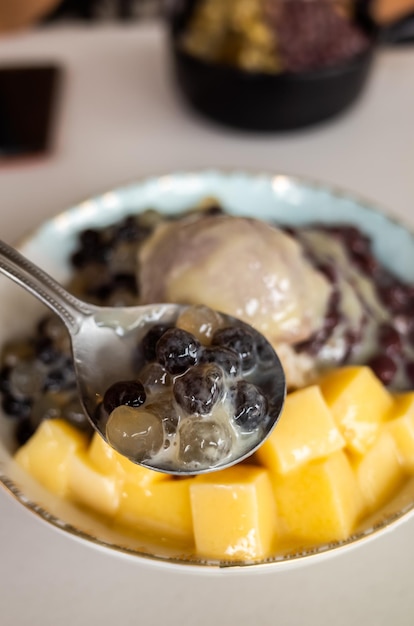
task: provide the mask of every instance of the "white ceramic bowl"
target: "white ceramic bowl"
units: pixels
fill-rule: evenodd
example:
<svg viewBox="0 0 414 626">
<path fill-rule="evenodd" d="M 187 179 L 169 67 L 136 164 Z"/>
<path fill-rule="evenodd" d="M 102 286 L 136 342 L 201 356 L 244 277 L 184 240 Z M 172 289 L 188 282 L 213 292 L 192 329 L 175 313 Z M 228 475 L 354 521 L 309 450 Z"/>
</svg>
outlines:
<svg viewBox="0 0 414 626">
<path fill-rule="evenodd" d="M 121 189 L 116 189 L 77 205 L 44 224 L 21 243 L 21 251 L 61 281 L 67 280 L 70 271 L 67 259 L 74 248 L 76 234 L 85 228 L 104 226 L 128 214 L 151 208 L 168 214 L 188 209 L 207 196 L 217 198 L 229 213 L 295 225 L 314 222 L 337 223 L 344 222 L 356 225 L 372 238 L 375 253 L 385 266 L 401 277 L 414 281 L 414 235 L 404 227 L 363 201 L 350 194 L 315 183 L 282 175 L 207 171 L 199 173 L 179 173 L 148 179 Z M 202 571 L 268 569 L 300 565 L 312 559 L 327 557 L 355 546 L 388 530 L 412 514 L 414 507 L 414 480 L 407 484 L 391 503 L 363 524 L 350 539 L 298 553 L 279 556 L 265 562 L 243 565 L 200 561 L 191 556 L 144 541 L 140 537 L 114 530 L 102 520 L 49 493 L 12 460 L 11 420 L 0 414 L 0 482 L 25 507 L 52 525 L 93 546 L 111 550 L 138 560 L 183 568 L 194 568 Z M 0 277 L 0 343 L 33 328 L 36 320 L 44 310 L 35 299 L 5 278 Z"/>
</svg>

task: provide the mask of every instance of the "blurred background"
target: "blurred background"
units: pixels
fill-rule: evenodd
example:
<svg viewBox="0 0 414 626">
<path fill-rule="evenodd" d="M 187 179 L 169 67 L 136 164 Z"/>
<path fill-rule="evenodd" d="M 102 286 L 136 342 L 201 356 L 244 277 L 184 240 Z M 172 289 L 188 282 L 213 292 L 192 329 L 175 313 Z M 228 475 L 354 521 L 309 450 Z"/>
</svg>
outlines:
<svg viewBox="0 0 414 626">
<path fill-rule="evenodd" d="M 19 211 L 26 200 L 25 187 L 15 184 L 15 178 L 31 156 L 51 158 L 46 165 L 60 174 L 50 178 L 45 164 L 37 158 L 37 173 L 24 171 L 36 193 L 41 193 L 43 178 L 48 180 L 48 196 L 39 200 L 41 218 L 57 211 L 76 188 L 76 199 L 148 173 L 192 167 L 232 167 L 275 168 L 330 180 L 368 195 L 375 184 L 384 181 L 384 201 L 394 207 L 396 181 L 385 186 L 389 163 L 385 158 L 386 150 L 406 143 L 403 108 L 412 109 L 408 78 L 414 31 L 414 0 L 215 0 L 0 0 L 0 167 L 6 174 L 1 181 L 11 210 Z M 353 153 L 356 145 L 369 167 L 357 167 Z M 268 13 L 265 20 L 258 10 L 260 6 Z M 284 7 L 284 17 L 278 14 L 277 6 Z M 306 71 L 317 71 L 311 80 Z M 410 186 L 404 177 L 402 189 Z"/>
<path fill-rule="evenodd" d="M 12 0 L 0 0 L 0 26 L 2 30 L 14 29 L 41 21 L 52 21 L 66 19 L 101 20 L 135 20 L 159 15 L 166 5 L 180 4 L 181 0 Z M 369 4 L 374 18 L 381 25 L 389 24 L 395 21 L 408 16 L 414 12 L 414 0 L 364 0 Z"/>
<path fill-rule="evenodd" d="M 117 19 L 121 20 L 140 19 L 158 14 L 161 9 L 161 0 L 38 0 L 16 0 L 12 2 L 5 0 L 0 1 L 0 25 L 3 30 L 17 28 L 37 21 L 46 20 L 70 19 L 102 20 Z"/>
</svg>

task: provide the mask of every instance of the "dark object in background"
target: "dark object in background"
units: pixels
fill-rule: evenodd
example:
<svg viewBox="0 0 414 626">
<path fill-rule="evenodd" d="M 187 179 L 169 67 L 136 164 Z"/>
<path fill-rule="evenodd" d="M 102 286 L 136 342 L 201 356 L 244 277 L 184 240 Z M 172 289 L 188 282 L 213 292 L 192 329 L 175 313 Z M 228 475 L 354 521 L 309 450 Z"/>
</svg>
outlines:
<svg viewBox="0 0 414 626">
<path fill-rule="evenodd" d="M 95 21 L 110 20 L 130 20 L 153 16 L 160 14 L 164 0 L 63 0 L 57 9 L 48 16 L 47 21 L 70 17 L 85 20 Z"/>
<path fill-rule="evenodd" d="M 16 157 L 34 155 L 47 152 L 51 146 L 60 75 L 60 69 L 54 65 L 21 67 L 17 66 L 0 68 L 0 157 Z"/>
<path fill-rule="evenodd" d="M 138 20 L 149 17 L 160 17 L 168 7 L 181 5 L 183 0 L 62 0 L 58 7 L 49 14 L 44 20 L 45 22 L 69 19 L 77 19 L 89 21 L 127 21 Z M 383 41 L 387 43 L 409 43 L 414 41 L 414 14 L 402 18 L 385 26 L 378 24 L 380 28 L 384 33 Z M 370 9 L 375 0 L 359 0 L 360 5 L 366 5 L 366 14 L 373 13 Z"/>
<path fill-rule="evenodd" d="M 249 71 L 203 60 L 185 51 L 180 44 L 181 36 L 197 4 L 197 0 L 188 0 L 180 3 L 170 14 L 170 46 L 173 69 L 179 88 L 193 108 L 218 122 L 241 129 L 261 131 L 289 130 L 317 123 L 335 115 L 352 104 L 360 94 L 368 76 L 375 48 L 375 27 L 365 16 L 355 15 L 356 22 L 368 37 L 368 44 L 362 52 L 332 66 L 301 72 L 262 73 Z"/>
<path fill-rule="evenodd" d="M 414 13 L 406 16 L 400 20 L 394 23 L 392 23 L 381 29 L 381 41 L 386 44 L 403 45 L 414 44 Z"/>
</svg>

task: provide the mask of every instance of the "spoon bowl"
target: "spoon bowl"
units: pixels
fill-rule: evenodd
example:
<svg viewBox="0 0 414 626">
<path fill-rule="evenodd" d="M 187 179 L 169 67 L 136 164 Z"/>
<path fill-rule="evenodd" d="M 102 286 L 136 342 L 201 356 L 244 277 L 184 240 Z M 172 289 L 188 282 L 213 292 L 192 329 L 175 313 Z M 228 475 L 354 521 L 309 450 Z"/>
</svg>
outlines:
<svg viewBox="0 0 414 626">
<path fill-rule="evenodd" d="M 123 429 L 117 443 L 108 436 L 107 426 L 113 414 L 105 409 L 105 394 L 111 386 L 122 381 L 137 380 L 138 373 L 145 363 L 142 341 L 153 326 L 157 325 L 173 328 L 180 315 L 188 307 L 177 304 L 157 304 L 129 307 L 100 307 L 84 302 L 71 294 L 49 275 L 7 244 L 0 240 L 0 272 L 30 292 L 61 318 L 70 334 L 73 359 L 80 399 L 85 412 L 95 430 L 119 452 L 134 462 L 154 470 L 179 475 L 194 475 L 228 467 L 251 455 L 269 435 L 280 416 L 286 392 L 285 376 L 280 362 L 272 347 L 262 335 L 248 325 L 231 316 L 219 313 L 222 326 L 248 335 L 255 347 L 260 345 L 260 365 L 242 369 L 239 380 L 227 380 L 226 387 L 221 405 L 219 432 L 216 423 L 202 415 L 188 416 L 194 423 L 186 430 L 193 433 L 192 438 L 182 442 L 186 420 L 179 414 L 173 431 L 169 433 L 160 450 L 136 453 L 131 450 L 131 441 L 142 448 L 143 442 L 152 441 L 154 424 L 141 431 L 139 410 L 134 412 L 134 433 Z M 263 401 L 260 414 L 247 428 L 246 416 L 257 410 L 257 402 L 244 407 L 244 413 L 234 414 L 229 407 L 230 397 L 240 393 L 237 386 L 241 380 L 250 389 L 257 389 Z M 189 457 L 185 450 L 197 447 L 208 450 Z M 199 425 L 203 432 L 208 424 L 207 434 L 199 437 L 196 430 Z M 179 371 L 174 378 L 180 377 L 187 371 Z M 165 390 L 157 392 L 164 400 Z M 128 438 L 128 446 L 123 445 Z M 129 411 L 132 407 L 126 402 Z"/>
</svg>

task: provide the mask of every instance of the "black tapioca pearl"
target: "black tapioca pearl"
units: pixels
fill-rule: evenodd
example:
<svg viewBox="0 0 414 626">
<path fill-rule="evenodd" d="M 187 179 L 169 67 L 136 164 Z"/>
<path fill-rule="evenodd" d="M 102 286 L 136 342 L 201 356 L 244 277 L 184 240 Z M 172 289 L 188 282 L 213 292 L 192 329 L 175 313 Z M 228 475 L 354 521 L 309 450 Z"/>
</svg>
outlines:
<svg viewBox="0 0 414 626">
<path fill-rule="evenodd" d="M 0 371 L 0 392 L 3 393 L 9 393 L 10 391 L 10 374 L 12 369 L 11 366 L 5 365 L 4 364 Z"/>
<path fill-rule="evenodd" d="M 121 291 L 125 291 L 134 296 L 134 297 L 138 296 L 138 287 L 135 276 L 132 274 L 126 272 L 124 273 L 120 273 L 114 274 L 109 281 L 97 286 L 92 286 L 87 289 L 87 295 L 100 301 L 105 302 L 116 292 Z"/>
<path fill-rule="evenodd" d="M 137 408 L 144 404 L 146 397 L 145 391 L 143 385 L 138 381 L 120 381 L 113 384 L 105 393 L 103 400 L 103 405 L 108 414 L 109 414 L 118 406 L 124 405 Z"/>
<path fill-rule="evenodd" d="M 31 401 L 26 398 L 17 398 L 10 394 L 4 394 L 2 398 L 2 408 L 6 415 L 12 417 L 22 419 L 27 419 L 30 417 L 31 407 Z"/>
<path fill-rule="evenodd" d="M 35 339 L 34 344 L 35 355 L 38 360 L 47 365 L 53 364 L 55 362 L 59 359 L 61 355 L 60 351 L 56 348 L 52 339 L 46 336 L 42 336 Z"/>
<path fill-rule="evenodd" d="M 113 290 L 120 289 L 124 289 L 128 291 L 134 295 L 138 295 L 138 287 L 135 275 L 131 273 L 124 272 L 122 273 L 118 273 L 113 276 L 111 285 Z"/>
<path fill-rule="evenodd" d="M 83 267 L 87 264 L 87 260 L 85 256 L 81 250 L 76 250 L 71 256 L 71 263 L 74 268 L 79 269 Z"/>
<path fill-rule="evenodd" d="M 248 433 L 257 429 L 264 420 L 267 414 L 268 408 L 268 403 L 266 398 L 261 392 L 257 386 L 241 379 L 237 384 L 234 390 L 235 399 L 234 400 L 235 409 L 234 418 L 235 423 L 242 432 Z"/>
<path fill-rule="evenodd" d="M 105 265 L 108 259 L 109 253 L 108 248 L 104 246 L 91 250 L 83 248 L 78 250 L 72 254 L 71 258 L 71 262 L 73 266 L 77 269 L 81 269 L 92 263 L 100 264 L 101 265 Z"/>
<path fill-rule="evenodd" d="M 176 328 L 171 328 L 162 334 L 156 345 L 156 360 L 171 374 L 179 374 L 183 373 L 190 367 L 197 363 L 201 346 L 198 340 L 190 333 L 182 329 Z"/>
<path fill-rule="evenodd" d="M 238 376 L 241 372 L 241 360 L 239 355 L 234 351 L 224 347 L 218 346 L 212 347 L 204 347 L 200 354 L 200 363 L 213 363 L 221 367 L 225 374 L 233 377 Z"/>
<path fill-rule="evenodd" d="M 144 357 L 148 362 L 156 360 L 156 346 L 158 341 L 161 337 L 172 326 L 158 324 L 151 327 L 150 329 L 143 338 L 141 342 L 140 347 L 142 350 Z"/>
<path fill-rule="evenodd" d="M 256 351 L 259 364 L 263 367 L 268 367 L 275 363 L 276 357 L 274 350 L 267 340 L 263 337 L 258 340 L 256 344 Z"/>
<path fill-rule="evenodd" d="M 134 216 L 127 216 L 117 227 L 114 233 L 113 240 L 115 243 L 123 241 L 127 241 L 131 242 L 136 241 L 141 241 L 148 237 L 151 232 L 151 228 L 140 223 L 138 218 Z"/>
<path fill-rule="evenodd" d="M 221 328 L 216 331 L 213 336 L 212 341 L 212 346 L 220 346 L 235 351 L 240 357 L 243 371 L 247 371 L 253 368 L 256 362 L 256 348 L 257 338 L 256 333 L 248 328 L 240 326 L 228 326 L 230 327 Z"/>
<path fill-rule="evenodd" d="M 71 259 L 72 265 L 76 268 L 80 269 L 93 262 L 100 264 L 105 264 L 110 256 L 110 247 L 104 236 L 104 231 L 100 231 L 96 229 L 86 229 L 79 235 L 79 248 L 72 254 Z"/>
<path fill-rule="evenodd" d="M 224 391 L 223 378 L 223 373 L 221 368 L 214 364 L 204 364 L 194 366 L 181 376 L 176 378 L 173 385 L 173 393 L 176 401 L 186 412 L 192 414 L 205 415 L 210 413 L 217 402 L 222 396 Z"/>
<path fill-rule="evenodd" d="M 45 375 L 44 388 L 45 391 L 57 391 L 66 390 L 76 387 L 76 376 L 73 364 L 70 359 L 64 359 L 59 362 L 57 366 L 50 369 Z"/>
<path fill-rule="evenodd" d="M 101 246 L 102 242 L 102 231 L 95 229 L 91 228 L 87 228 L 82 231 L 79 236 L 79 241 L 81 246 L 90 249 L 96 248 Z"/>
<path fill-rule="evenodd" d="M 53 369 L 47 373 L 45 377 L 44 388 L 45 391 L 58 391 L 62 389 L 64 385 L 64 375 L 62 369 Z"/>
<path fill-rule="evenodd" d="M 110 297 L 113 291 L 113 286 L 111 282 L 107 282 L 100 285 L 92 285 L 86 289 L 86 295 L 94 299 L 104 302 Z"/>
</svg>

